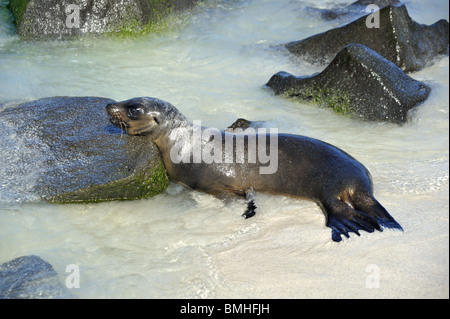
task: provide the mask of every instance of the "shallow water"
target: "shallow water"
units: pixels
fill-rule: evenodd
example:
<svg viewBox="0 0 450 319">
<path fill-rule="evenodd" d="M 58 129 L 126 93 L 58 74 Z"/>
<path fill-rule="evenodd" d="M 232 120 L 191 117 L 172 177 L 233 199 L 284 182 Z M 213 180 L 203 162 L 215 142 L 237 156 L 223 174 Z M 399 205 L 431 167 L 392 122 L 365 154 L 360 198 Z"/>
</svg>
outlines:
<svg viewBox="0 0 450 319">
<path fill-rule="evenodd" d="M 0 187 L 0 263 L 24 255 L 37 254 L 52 264 L 64 283 L 66 265 L 77 264 L 80 270 L 80 288 L 70 291 L 81 298 L 306 298 L 448 298 L 449 266 L 448 240 L 449 228 L 449 56 L 438 57 L 433 65 L 410 75 L 432 86 L 432 92 L 427 101 L 411 112 L 409 122 L 402 126 L 392 124 L 360 122 L 348 119 L 312 105 L 301 104 L 274 96 L 262 87 L 273 74 L 281 70 L 303 75 L 319 72 L 321 68 L 296 61 L 276 46 L 336 27 L 339 22 L 324 22 L 304 8 L 309 6 L 332 7 L 339 2 L 268 1 L 207 1 L 171 31 L 138 39 L 84 39 L 72 41 L 23 42 L 12 33 L 3 11 L 0 18 L 0 101 L 27 100 L 50 96 L 100 96 L 121 100 L 137 96 L 154 96 L 171 102 L 189 118 L 201 120 L 203 125 L 224 128 L 240 117 L 255 120 L 264 120 L 280 131 L 306 135 L 324 140 L 345 150 L 362 162 L 372 173 L 377 198 L 404 228 L 404 232 L 388 230 L 344 239 L 341 243 L 331 242 L 331 230 L 325 226 L 325 218 L 318 206 L 312 202 L 263 194 L 256 194 L 257 215 L 245 221 L 240 216 L 246 207 L 243 200 L 222 200 L 172 184 L 165 193 L 146 200 L 83 205 L 51 205 L 37 201 L 29 191 L 41 164 L 39 155 L 14 136 L 14 129 L 1 123 Z M 448 19 L 448 2 L 430 1 L 405 1 L 412 18 L 421 23 L 431 24 L 442 18 Z"/>
</svg>

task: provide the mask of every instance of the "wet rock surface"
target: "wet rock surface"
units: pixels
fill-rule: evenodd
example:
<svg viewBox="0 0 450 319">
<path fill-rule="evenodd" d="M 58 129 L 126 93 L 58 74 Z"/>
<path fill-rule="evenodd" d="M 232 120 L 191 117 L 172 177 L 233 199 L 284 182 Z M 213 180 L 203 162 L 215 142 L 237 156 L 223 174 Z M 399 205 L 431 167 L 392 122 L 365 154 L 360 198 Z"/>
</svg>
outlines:
<svg viewBox="0 0 450 319">
<path fill-rule="evenodd" d="M 27 38 L 62 38 L 79 35 L 88 34 L 119 33 L 123 32 L 138 33 L 160 21 L 172 13 L 193 7 L 197 1 L 192 0 L 69 0 L 11 0 L 8 7 L 13 12 L 18 34 Z"/>
<path fill-rule="evenodd" d="M 426 99 L 431 89 L 425 84 L 412 78 L 404 73 L 401 69 L 372 50 L 360 44 L 353 44 L 345 47 L 321 73 L 308 76 L 295 76 L 286 72 L 280 72 L 274 75 L 266 85 L 277 94 L 282 94 L 288 97 L 294 97 L 304 101 L 317 103 L 323 106 L 333 108 L 336 112 L 367 120 L 385 121 L 397 123 L 402 123 L 406 121 L 408 111 Z"/>
<path fill-rule="evenodd" d="M 445 20 L 440 20 L 430 26 L 417 23 L 410 18 L 405 5 L 400 6 L 387 6 L 379 11 L 379 28 L 368 28 L 366 24 L 367 15 L 341 27 L 324 32 L 299 41 L 292 42 L 285 45 L 290 52 L 313 64 L 328 64 L 338 52 L 348 44 L 357 43 L 367 46 L 398 66 L 406 72 L 416 71 L 422 69 L 438 55 L 448 52 L 449 42 L 449 23 Z"/>
<path fill-rule="evenodd" d="M 137 199 L 151 196 L 163 192 L 168 185 L 168 179 L 157 146 L 143 137 L 129 136 L 117 129 L 111 124 L 105 110 L 106 104 L 116 102 L 110 99 L 95 97 L 51 97 L 20 104 L 12 103 L 1 106 L 0 121 L 7 125 L 12 139 L 15 143 L 20 143 L 20 152 L 13 154 L 12 162 L 18 170 L 35 170 L 34 178 L 26 177 L 31 185 L 29 191 L 34 193 L 44 200 L 57 203 L 76 202 L 95 202 L 111 200 Z"/>
<path fill-rule="evenodd" d="M 19 257 L 0 265 L 0 299 L 44 299 L 67 298 L 73 298 L 68 289 L 59 281 L 57 273 L 49 263 L 37 256 L 32 255 Z"/>
</svg>

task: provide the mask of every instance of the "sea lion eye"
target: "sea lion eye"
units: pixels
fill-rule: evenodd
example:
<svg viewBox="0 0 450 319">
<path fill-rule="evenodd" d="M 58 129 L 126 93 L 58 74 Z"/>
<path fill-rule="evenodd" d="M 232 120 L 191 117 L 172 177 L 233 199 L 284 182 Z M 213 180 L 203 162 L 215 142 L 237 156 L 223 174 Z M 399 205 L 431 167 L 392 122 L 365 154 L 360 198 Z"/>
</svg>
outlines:
<svg viewBox="0 0 450 319">
<path fill-rule="evenodd" d="M 137 117 L 141 114 L 143 113 L 142 110 L 142 108 L 138 107 L 134 108 L 132 107 L 128 109 L 128 113 L 130 117 L 136 118 Z"/>
<path fill-rule="evenodd" d="M 159 121 L 157 117 L 155 116 L 153 116 L 153 119 L 156 124 L 159 125 Z"/>
</svg>

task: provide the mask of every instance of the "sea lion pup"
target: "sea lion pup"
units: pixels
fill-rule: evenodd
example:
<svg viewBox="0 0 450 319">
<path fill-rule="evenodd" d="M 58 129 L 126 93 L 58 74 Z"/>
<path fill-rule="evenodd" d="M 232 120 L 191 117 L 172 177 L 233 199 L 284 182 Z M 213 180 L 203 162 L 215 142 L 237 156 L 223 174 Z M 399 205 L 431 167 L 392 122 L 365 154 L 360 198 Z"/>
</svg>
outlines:
<svg viewBox="0 0 450 319">
<path fill-rule="evenodd" d="M 253 198 L 253 191 L 292 196 L 316 201 L 326 215 L 326 225 L 332 229 L 332 239 L 340 242 L 342 233 L 348 238 L 351 231 L 359 235 L 359 230 L 373 232 L 375 229 L 381 231 L 383 227 L 402 230 L 402 228 L 374 197 L 370 173 L 364 166 L 348 154 L 336 147 L 319 140 L 299 135 L 267 133 L 259 128 L 258 132 L 234 134 L 200 126 L 190 121 L 170 103 L 155 98 L 141 97 L 107 105 L 106 109 L 112 123 L 131 135 L 145 135 L 158 146 L 169 177 L 174 181 L 193 189 L 216 195 L 227 194 L 234 194 L 247 197 L 248 203 L 247 209 L 243 216 L 247 218 L 253 216 L 256 208 Z"/>
</svg>

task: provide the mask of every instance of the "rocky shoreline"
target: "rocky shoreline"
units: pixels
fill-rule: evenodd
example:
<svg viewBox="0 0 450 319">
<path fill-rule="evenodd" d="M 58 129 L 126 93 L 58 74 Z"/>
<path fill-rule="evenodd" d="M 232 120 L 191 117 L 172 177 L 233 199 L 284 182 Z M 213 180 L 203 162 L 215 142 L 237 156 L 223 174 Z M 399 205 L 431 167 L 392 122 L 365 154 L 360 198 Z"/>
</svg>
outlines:
<svg viewBox="0 0 450 319">
<path fill-rule="evenodd" d="M 440 20 L 429 26 L 417 23 L 410 18 L 405 5 L 391 5 L 394 1 L 377 1 L 385 7 L 374 13 L 367 14 L 345 25 L 301 40 L 288 43 L 283 46 L 300 61 L 316 65 L 325 65 L 325 70 L 312 76 L 306 75 L 297 76 L 281 71 L 272 76 L 266 85 L 277 95 L 298 99 L 303 102 L 312 102 L 324 107 L 331 107 L 335 112 L 359 119 L 403 123 L 407 121 L 408 111 L 426 100 L 430 93 L 431 88 L 425 83 L 420 82 L 405 74 L 420 70 L 431 64 L 437 56 L 449 53 L 449 23 L 445 20 Z M 357 8 L 361 9 L 362 1 L 358 1 L 348 7 L 337 11 L 335 17 L 337 18 L 340 14 L 353 12 Z M 379 24 L 371 25 L 367 21 L 372 23 L 375 18 Z"/>
</svg>

